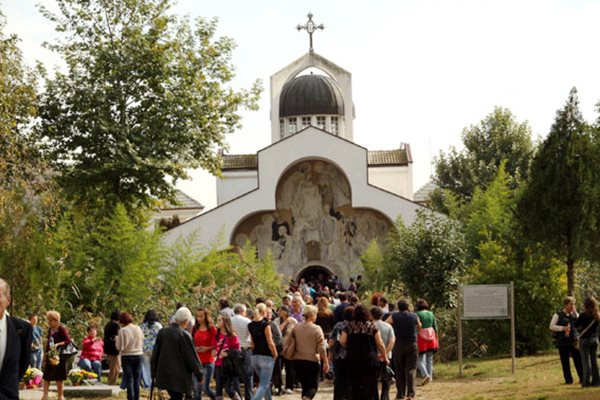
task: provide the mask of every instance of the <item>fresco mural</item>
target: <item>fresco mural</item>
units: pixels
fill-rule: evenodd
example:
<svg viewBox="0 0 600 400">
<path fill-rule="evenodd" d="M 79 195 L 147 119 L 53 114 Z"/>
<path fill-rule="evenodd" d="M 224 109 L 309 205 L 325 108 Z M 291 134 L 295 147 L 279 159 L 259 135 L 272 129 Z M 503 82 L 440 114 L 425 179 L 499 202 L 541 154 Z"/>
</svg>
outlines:
<svg viewBox="0 0 600 400">
<path fill-rule="evenodd" d="M 351 199 L 351 188 L 345 176 L 335 165 L 319 160 L 313 160 L 299 163 L 286 172 L 279 181 L 276 193 L 276 210 L 262 211 L 250 216 L 240 223 L 232 237 L 232 245 L 243 246 L 248 239 L 257 248 L 259 257 L 264 257 L 270 250 L 277 264 L 278 271 L 286 277 L 296 278 L 298 273 L 308 264 L 322 264 L 341 278 L 347 278 L 361 272 L 360 257 L 373 239 L 382 241 L 392 223 L 380 212 L 369 209 L 352 208 Z"/>
</svg>

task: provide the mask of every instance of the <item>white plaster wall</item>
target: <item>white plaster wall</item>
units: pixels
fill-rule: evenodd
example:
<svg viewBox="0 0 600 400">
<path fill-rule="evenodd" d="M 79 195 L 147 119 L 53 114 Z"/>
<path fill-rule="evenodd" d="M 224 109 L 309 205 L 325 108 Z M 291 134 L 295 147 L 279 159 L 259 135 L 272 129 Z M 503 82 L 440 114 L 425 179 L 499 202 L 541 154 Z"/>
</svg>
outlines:
<svg viewBox="0 0 600 400">
<path fill-rule="evenodd" d="M 373 167 L 368 168 L 368 175 L 370 184 L 391 192 L 411 200 L 413 199 L 412 174 L 412 163 L 407 166 Z"/>
<path fill-rule="evenodd" d="M 256 189 L 258 184 L 257 177 L 257 171 L 249 171 L 236 171 L 224 172 L 222 178 L 217 178 L 217 205 L 220 205 L 252 190 Z"/>
<path fill-rule="evenodd" d="M 400 215 L 407 224 L 414 222 L 417 209 L 423 208 L 417 204 L 368 184 L 367 159 L 367 149 L 312 127 L 302 131 L 258 152 L 258 188 L 249 192 L 243 196 L 221 205 L 165 233 L 164 239 L 168 243 L 172 243 L 182 236 L 186 237 L 195 232 L 198 245 L 207 246 L 217 240 L 222 248 L 230 243 L 232 233 L 241 220 L 258 211 L 275 209 L 275 192 L 279 178 L 290 167 L 300 161 L 307 159 L 322 159 L 333 163 L 346 173 L 351 187 L 353 207 L 363 207 L 378 210 L 393 221 Z"/>
</svg>

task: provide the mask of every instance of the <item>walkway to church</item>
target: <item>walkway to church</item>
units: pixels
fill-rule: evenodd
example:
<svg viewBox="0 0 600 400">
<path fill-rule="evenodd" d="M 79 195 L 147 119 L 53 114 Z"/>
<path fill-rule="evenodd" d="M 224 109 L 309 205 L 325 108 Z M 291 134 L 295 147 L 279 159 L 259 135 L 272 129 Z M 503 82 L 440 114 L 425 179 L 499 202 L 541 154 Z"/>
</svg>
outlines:
<svg viewBox="0 0 600 400">
<path fill-rule="evenodd" d="M 447 400 L 457 398 L 457 394 L 462 391 L 457 387 L 461 385 L 460 383 L 453 384 L 453 382 L 439 382 L 439 381 L 424 387 L 417 387 L 417 398 L 420 400 Z M 93 390 L 93 388 L 102 388 L 110 390 L 114 389 L 114 393 L 120 393 L 112 399 L 126 398 L 125 391 L 119 391 L 118 386 L 101 385 L 101 386 L 78 387 L 81 389 L 75 397 L 69 395 L 68 390 L 69 386 L 65 386 L 65 396 L 68 398 L 91 398 L 100 400 L 103 399 L 109 399 L 111 398 L 97 395 L 93 396 L 84 394 L 86 390 Z M 320 387 L 317 395 L 313 400 L 329 400 L 333 399 L 333 387 L 331 382 L 324 382 Z M 42 389 L 37 390 L 24 390 L 20 391 L 20 400 L 40 400 L 42 396 Z M 300 391 L 297 389 L 294 394 L 281 396 L 272 396 L 276 399 L 289 400 L 296 400 L 301 398 Z M 394 400 L 396 392 L 395 387 L 391 387 L 390 398 Z M 49 396 L 50 400 L 57 400 L 56 393 L 51 391 Z M 148 398 L 148 391 L 142 390 L 141 394 L 141 398 Z"/>
</svg>

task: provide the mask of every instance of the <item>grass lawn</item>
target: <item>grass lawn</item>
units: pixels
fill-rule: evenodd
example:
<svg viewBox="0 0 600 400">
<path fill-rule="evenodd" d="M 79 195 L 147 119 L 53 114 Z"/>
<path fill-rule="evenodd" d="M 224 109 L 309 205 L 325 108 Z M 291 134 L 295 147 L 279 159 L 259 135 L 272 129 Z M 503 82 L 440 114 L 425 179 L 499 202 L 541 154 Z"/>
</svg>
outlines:
<svg viewBox="0 0 600 400">
<path fill-rule="evenodd" d="M 435 365 L 437 377 L 433 383 L 424 387 L 417 387 L 417 398 L 424 400 L 481 400 L 496 399 L 559 400 L 600 400 L 600 388 L 581 388 L 578 384 L 570 385 L 564 385 L 558 352 L 543 355 L 517 358 L 515 375 L 511 374 L 511 359 L 507 358 L 491 360 L 477 360 L 469 359 L 464 361 L 464 378 L 458 378 L 458 363 L 439 364 Z M 576 382 L 578 377 L 572 367 Z"/>
</svg>

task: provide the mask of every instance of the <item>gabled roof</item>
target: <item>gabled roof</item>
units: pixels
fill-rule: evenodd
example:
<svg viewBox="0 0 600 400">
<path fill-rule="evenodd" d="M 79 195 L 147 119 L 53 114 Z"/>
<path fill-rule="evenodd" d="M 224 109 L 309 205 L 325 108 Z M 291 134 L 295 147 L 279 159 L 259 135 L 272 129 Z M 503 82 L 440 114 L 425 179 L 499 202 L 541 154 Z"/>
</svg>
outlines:
<svg viewBox="0 0 600 400">
<path fill-rule="evenodd" d="M 401 166 L 405 166 L 413 162 L 410 153 L 410 148 L 408 144 L 404 144 L 402 148 L 393 150 L 384 150 L 368 151 L 368 167 Z M 257 170 L 257 154 L 223 154 L 222 159 L 223 162 L 222 171 L 242 170 Z"/>
<path fill-rule="evenodd" d="M 435 189 L 439 188 L 438 187 L 433 181 L 429 181 L 414 193 L 413 198 L 414 202 L 426 202 L 430 201 L 431 197 L 431 195 Z"/>
<path fill-rule="evenodd" d="M 202 210 L 206 207 L 198 202 L 182 191 L 178 189 L 176 189 L 175 199 L 175 203 L 169 203 L 164 206 L 160 209 L 164 210 L 190 209 L 197 209 Z"/>
</svg>

